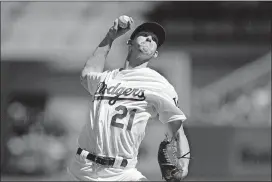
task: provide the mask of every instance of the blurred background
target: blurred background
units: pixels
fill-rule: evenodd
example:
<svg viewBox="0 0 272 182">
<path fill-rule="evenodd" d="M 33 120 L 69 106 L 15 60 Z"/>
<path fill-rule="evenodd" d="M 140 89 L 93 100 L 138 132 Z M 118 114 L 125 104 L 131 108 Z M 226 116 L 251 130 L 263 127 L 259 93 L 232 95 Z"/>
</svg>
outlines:
<svg viewBox="0 0 272 182">
<path fill-rule="evenodd" d="M 86 60 L 118 16 L 125 14 L 134 18 L 135 26 L 147 21 L 156 21 L 164 26 L 167 34 L 165 44 L 159 49 L 159 58 L 151 62 L 149 66 L 161 73 L 175 86 L 179 96 L 179 105 L 188 117 L 185 126 L 194 159 L 191 163 L 187 180 L 271 180 L 271 17 L 272 7 L 270 2 L 187 2 L 1 2 L 1 180 L 66 180 L 66 165 L 75 154 L 77 138 L 81 128 L 88 119 L 89 96 L 79 82 L 79 76 Z M 161 122 L 153 121 L 148 123 L 146 134 L 140 149 L 138 169 L 150 180 L 162 180 L 157 161 L 157 152 L 159 143 L 167 130 Z M 132 32 L 129 32 L 115 42 L 108 58 L 106 69 L 114 69 L 123 65 L 127 52 L 126 42 Z"/>
</svg>

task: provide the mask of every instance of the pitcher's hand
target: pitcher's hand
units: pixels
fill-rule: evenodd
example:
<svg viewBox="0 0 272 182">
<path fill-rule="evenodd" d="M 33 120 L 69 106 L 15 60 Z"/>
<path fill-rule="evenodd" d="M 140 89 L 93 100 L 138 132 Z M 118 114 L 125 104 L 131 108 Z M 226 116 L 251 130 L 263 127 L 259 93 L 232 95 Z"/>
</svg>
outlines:
<svg viewBox="0 0 272 182">
<path fill-rule="evenodd" d="M 129 31 L 132 27 L 134 22 L 133 21 L 133 20 L 130 16 L 130 20 L 128 22 L 128 26 L 125 28 L 121 28 L 118 24 L 118 19 L 119 18 L 115 19 L 114 24 L 109 30 L 107 34 L 107 35 L 110 39 L 115 40 L 115 39 Z"/>
</svg>

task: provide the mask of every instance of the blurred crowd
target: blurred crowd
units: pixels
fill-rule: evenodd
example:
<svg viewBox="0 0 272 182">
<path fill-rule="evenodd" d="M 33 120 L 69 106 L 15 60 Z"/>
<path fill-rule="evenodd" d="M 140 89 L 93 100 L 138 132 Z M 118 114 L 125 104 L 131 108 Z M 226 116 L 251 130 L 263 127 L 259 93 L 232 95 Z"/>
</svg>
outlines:
<svg viewBox="0 0 272 182">
<path fill-rule="evenodd" d="M 216 93 L 211 92 L 205 94 L 205 98 L 203 95 L 197 95 L 200 97 L 195 99 L 196 117 L 200 121 L 211 124 L 222 126 L 226 125 L 235 126 L 240 126 L 251 127 L 258 126 L 271 127 L 271 72 L 249 83 L 245 86 L 238 88 L 223 95 L 219 97 Z"/>
<path fill-rule="evenodd" d="M 7 147 L 10 155 L 7 168 L 12 169 L 11 173 L 42 174 L 51 174 L 64 169 L 67 164 L 67 155 L 69 151 L 67 140 L 68 138 L 68 133 L 65 129 L 61 122 L 47 120 L 44 114 L 44 111 L 38 110 L 22 103 L 15 101 L 10 103 L 7 109 L 9 120 L 11 124 L 9 134 L 9 138 L 7 142 Z"/>
</svg>

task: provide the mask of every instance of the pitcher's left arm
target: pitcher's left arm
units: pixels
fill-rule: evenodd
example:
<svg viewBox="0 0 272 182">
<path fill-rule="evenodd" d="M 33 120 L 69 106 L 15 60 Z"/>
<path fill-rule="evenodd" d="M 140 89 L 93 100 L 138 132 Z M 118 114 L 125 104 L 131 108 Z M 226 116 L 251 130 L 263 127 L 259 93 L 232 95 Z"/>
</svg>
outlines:
<svg viewBox="0 0 272 182">
<path fill-rule="evenodd" d="M 179 159 L 179 163 L 183 172 L 183 177 L 187 176 L 188 172 L 189 163 L 191 158 L 190 157 L 190 148 L 188 140 L 184 132 L 183 125 L 181 120 L 176 120 L 178 121 L 175 121 L 168 123 L 170 129 L 170 133 L 171 137 L 176 140 L 177 144 L 177 158 Z"/>
</svg>

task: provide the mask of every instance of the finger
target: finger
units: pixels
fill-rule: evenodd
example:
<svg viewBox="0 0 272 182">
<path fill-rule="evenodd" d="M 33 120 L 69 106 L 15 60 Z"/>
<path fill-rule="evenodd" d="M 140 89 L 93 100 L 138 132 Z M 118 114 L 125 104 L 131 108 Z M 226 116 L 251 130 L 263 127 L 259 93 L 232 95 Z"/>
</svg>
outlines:
<svg viewBox="0 0 272 182">
<path fill-rule="evenodd" d="M 187 176 L 188 172 L 188 170 L 183 170 L 182 175 L 183 179 L 184 178 Z"/>
<path fill-rule="evenodd" d="M 130 17 L 130 23 L 133 24 L 134 22 L 135 21 L 131 18 L 133 17 Z"/>
<path fill-rule="evenodd" d="M 118 28 L 118 19 L 119 18 L 115 19 L 113 27 L 115 31 L 116 30 L 117 32 Z"/>
<path fill-rule="evenodd" d="M 134 24 L 134 20 L 130 17 L 130 21 L 128 23 L 128 28 L 131 29 L 133 24 Z"/>
</svg>

